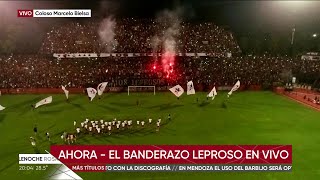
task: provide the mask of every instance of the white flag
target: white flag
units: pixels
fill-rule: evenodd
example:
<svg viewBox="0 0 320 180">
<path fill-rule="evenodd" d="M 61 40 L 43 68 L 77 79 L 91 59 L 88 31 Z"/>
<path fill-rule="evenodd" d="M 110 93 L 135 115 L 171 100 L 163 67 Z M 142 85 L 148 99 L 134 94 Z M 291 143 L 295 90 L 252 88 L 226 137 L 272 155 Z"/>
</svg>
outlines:
<svg viewBox="0 0 320 180">
<path fill-rule="evenodd" d="M 0 105 L 0 111 L 4 110 L 6 108 Z"/>
<path fill-rule="evenodd" d="M 97 93 L 97 90 L 93 88 L 90 87 L 85 90 L 87 90 L 87 94 L 91 102 L 93 100 Z"/>
<path fill-rule="evenodd" d="M 65 86 L 62 86 L 62 90 L 63 90 L 67 99 L 68 99 L 69 92 L 70 91 L 66 90 Z"/>
<path fill-rule="evenodd" d="M 212 101 L 214 99 L 217 94 L 216 88 L 214 86 L 213 88 L 207 96 L 208 97 L 212 97 Z"/>
<path fill-rule="evenodd" d="M 169 89 L 176 97 L 180 97 L 184 92 L 184 89 L 179 85 L 177 85 Z"/>
<path fill-rule="evenodd" d="M 187 95 L 195 94 L 195 89 L 194 88 L 193 83 L 194 82 L 190 81 L 187 83 Z"/>
<path fill-rule="evenodd" d="M 39 108 L 38 107 L 46 104 L 50 104 L 52 101 L 52 96 L 48 97 L 42 100 L 37 103 L 36 102 L 35 108 Z"/>
<path fill-rule="evenodd" d="M 238 90 L 239 86 L 240 88 L 240 81 L 238 80 L 232 88 L 228 94 L 228 98 L 234 91 Z"/>
<path fill-rule="evenodd" d="M 108 83 L 109 82 L 103 82 L 99 84 L 97 88 L 98 94 L 100 97 L 102 95 Z"/>
</svg>

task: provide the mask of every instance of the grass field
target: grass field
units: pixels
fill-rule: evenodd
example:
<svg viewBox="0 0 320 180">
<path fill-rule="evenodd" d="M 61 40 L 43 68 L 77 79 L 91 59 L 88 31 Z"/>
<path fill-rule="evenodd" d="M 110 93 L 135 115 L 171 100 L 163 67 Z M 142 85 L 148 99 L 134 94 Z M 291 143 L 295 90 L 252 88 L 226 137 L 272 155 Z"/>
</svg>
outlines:
<svg viewBox="0 0 320 180">
<path fill-rule="evenodd" d="M 87 118 L 92 119 L 96 118 L 110 120 L 114 118 L 138 120 L 151 118 L 156 119 L 160 117 L 164 120 L 170 112 L 172 121 L 161 127 L 160 133 L 155 133 L 155 128 L 150 128 L 131 134 L 125 132 L 120 134 L 100 137 L 86 136 L 78 139 L 78 144 L 208 144 L 293 144 L 293 173 L 287 173 L 202 173 L 77 173 L 84 179 L 175 179 L 244 179 L 268 179 L 272 180 L 279 179 L 318 179 L 320 175 L 320 130 L 320 113 L 283 97 L 269 92 L 239 92 L 233 94 L 227 103 L 226 109 L 221 106 L 227 94 L 220 93 L 214 101 L 205 102 L 206 93 L 198 93 L 193 96 L 182 96 L 179 101 L 170 93 L 159 93 L 155 95 L 147 93 L 143 94 L 105 94 L 101 100 L 95 99 L 91 103 L 85 95 L 70 95 L 70 102 L 66 104 L 64 95 L 53 95 L 53 103 L 34 110 L 30 106 L 47 95 L 6 95 L 0 96 L 0 104 L 8 108 L 0 112 L 0 159 L 0 179 L 31 179 L 44 179 L 49 171 L 19 171 L 18 154 L 23 153 L 35 153 L 29 142 L 29 137 L 33 135 L 34 124 L 38 125 L 39 135 L 37 139 L 40 154 L 51 148 L 45 137 L 46 130 L 51 133 L 52 142 L 56 144 L 62 144 L 60 137 L 63 131 L 72 131 L 74 119 L 81 121 Z M 138 98 L 141 106 L 135 106 Z M 200 99 L 196 103 L 196 97 Z"/>
</svg>

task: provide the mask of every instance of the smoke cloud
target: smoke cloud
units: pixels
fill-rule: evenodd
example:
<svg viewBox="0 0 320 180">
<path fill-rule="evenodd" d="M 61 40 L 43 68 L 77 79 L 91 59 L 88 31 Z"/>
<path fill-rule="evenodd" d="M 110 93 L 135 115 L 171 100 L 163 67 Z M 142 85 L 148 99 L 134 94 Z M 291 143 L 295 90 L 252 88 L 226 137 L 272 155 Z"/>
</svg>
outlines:
<svg viewBox="0 0 320 180">
<path fill-rule="evenodd" d="M 103 46 L 107 47 L 106 48 L 105 50 L 108 52 L 110 52 L 115 49 L 117 45 L 117 41 L 115 39 L 115 33 L 116 23 L 115 19 L 111 16 L 108 17 L 102 20 L 99 26 L 98 31 L 99 38 Z"/>
<path fill-rule="evenodd" d="M 161 39 L 156 35 L 154 36 L 153 36 L 151 40 L 151 44 L 153 52 L 153 53 L 157 53 L 158 51 L 159 46 L 161 43 Z"/>
<path fill-rule="evenodd" d="M 182 19 L 183 8 L 178 8 L 172 11 L 168 10 L 165 10 L 158 14 L 156 21 L 160 24 L 160 26 L 164 28 L 164 32 L 163 30 L 161 41 L 162 39 L 162 46 L 163 50 L 162 59 L 162 65 L 165 71 L 169 74 L 170 72 L 171 65 L 175 64 L 175 56 L 177 52 L 177 40 L 180 30 L 180 26 Z"/>
</svg>

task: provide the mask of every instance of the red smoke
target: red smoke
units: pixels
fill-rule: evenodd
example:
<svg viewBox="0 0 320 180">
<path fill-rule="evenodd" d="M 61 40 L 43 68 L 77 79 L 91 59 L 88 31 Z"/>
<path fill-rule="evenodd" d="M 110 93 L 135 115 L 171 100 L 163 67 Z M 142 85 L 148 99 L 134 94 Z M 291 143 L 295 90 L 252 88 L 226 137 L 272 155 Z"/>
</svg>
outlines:
<svg viewBox="0 0 320 180">
<path fill-rule="evenodd" d="M 175 53 L 167 52 L 165 52 L 162 56 L 162 64 L 164 72 L 169 73 L 173 71 L 172 69 L 173 69 L 172 65 L 173 67 L 175 60 Z"/>
</svg>

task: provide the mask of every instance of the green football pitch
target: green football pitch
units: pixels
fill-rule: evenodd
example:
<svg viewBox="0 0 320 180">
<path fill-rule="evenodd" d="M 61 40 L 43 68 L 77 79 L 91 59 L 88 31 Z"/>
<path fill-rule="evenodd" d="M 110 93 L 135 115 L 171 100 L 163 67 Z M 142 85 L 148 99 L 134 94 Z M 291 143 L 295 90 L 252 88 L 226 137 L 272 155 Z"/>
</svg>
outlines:
<svg viewBox="0 0 320 180">
<path fill-rule="evenodd" d="M 138 172 L 128 173 L 77 173 L 84 179 L 153 179 L 157 180 L 168 179 L 251 179 L 304 179 L 318 179 L 320 175 L 320 113 L 286 98 L 270 92 L 236 92 L 228 100 L 225 93 L 221 93 L 212 101 L 206 101 L 206 94 L 201 93 L 191 96 L 183 95 L 179 100 L 170 93 L 158 93 L 154 95 L 150 93 L 122 94 L 106 94 L 100 99 L 96 98 L 91 103 L 85 95 L 70 95 L 70 102 L 66 102 L 64 95 L 53 95 L 53 103 L 32 111 L 31 105 L 49 95 L 6 95 L 0 96 L 0 104 L 8 108 L 0 112 L 0 179 L 6 180 L 27 179 L 44 179 L 48 176 L 51 166 L 48 171 L 19 171 L 18 154 L 36 153 L 29 141 L 29 137 L 33 135 L 33 127 L 37 123 L 39 133 L 36 138 L 39 153 L 43 153 L 50 148 L 50 144 L 45 137 L 45 132 L 50 131 L 52 144 L 63 144 L 60 136 L 64 131 L 73 132 L 73 120 L 83 121 L 85 118 L 111 120 L 115 117 L 119 120 L 132 119 L 132 121 L 162 118 L 163 122 L 159 133 L 155 133 L 155 127 L 147 127 L 133 133 L 124 131 L 118 134 L 95 136 L 86 135 L 78 138 L 77 144 L 170 144 L 203 144 L 216 145 L 233 144 L 237 145 L 260 144 L 293 144 L 293 173 L 271 172 L 220 172 L 210 173 L 206 172 L 188 173 L 142 173 Z M 167 114 L 171 114 L 172 120 L 166 122 Z M 135 104 L 139 100 L 139 105 Z"/>
</svg>

